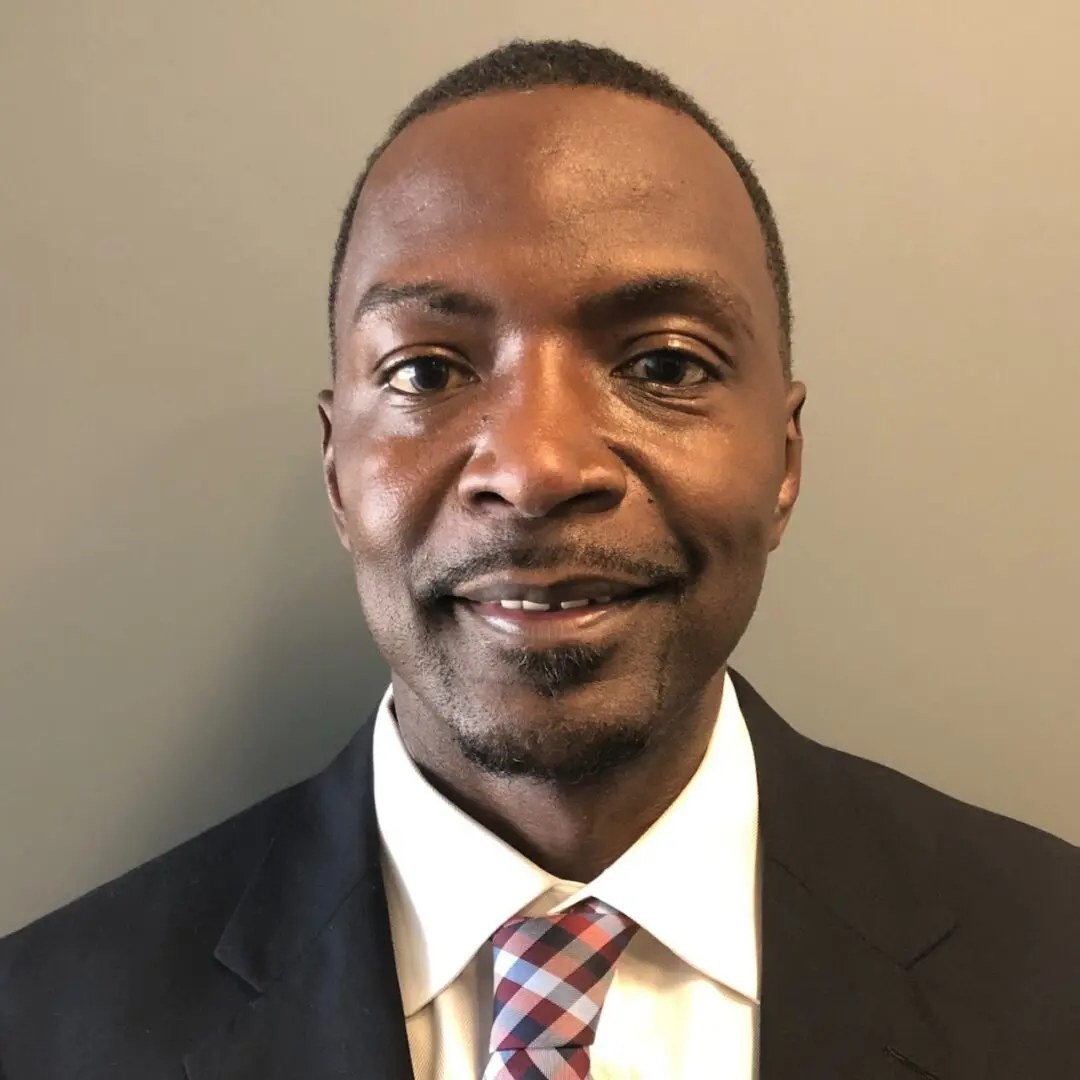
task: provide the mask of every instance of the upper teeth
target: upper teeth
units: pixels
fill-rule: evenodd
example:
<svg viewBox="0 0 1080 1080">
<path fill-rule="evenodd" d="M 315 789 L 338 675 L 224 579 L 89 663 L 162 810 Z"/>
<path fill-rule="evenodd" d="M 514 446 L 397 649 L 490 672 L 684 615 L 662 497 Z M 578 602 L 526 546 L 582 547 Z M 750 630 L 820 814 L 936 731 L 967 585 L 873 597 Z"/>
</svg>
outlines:
<svg viewBox="0 0 1080 1080">
<path fill-rule="evenodd" d="M 585 606 L 591 603 L 607 603 L 611 601 L 611 596 L 598 597 L 564 601 L 557 604 L 540 603 L 521 599 L 501 599 L 496 602 L 504 608 L 516 610 L 537 611 L 546 611 L 554 608 L 569 609 Z"/>
</svg>

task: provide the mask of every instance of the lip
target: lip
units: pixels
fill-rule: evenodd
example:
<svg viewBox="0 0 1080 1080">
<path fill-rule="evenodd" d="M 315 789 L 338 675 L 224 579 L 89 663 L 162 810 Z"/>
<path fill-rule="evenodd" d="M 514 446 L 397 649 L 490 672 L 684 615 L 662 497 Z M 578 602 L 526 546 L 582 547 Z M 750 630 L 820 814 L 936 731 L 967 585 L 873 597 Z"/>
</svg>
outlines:
<svg viewBox="0 0 1080 1080">
<path fill-rule="evenodd" d="M 485 578 L 472 582 L 455 590 L 454 598 L 482 604 L 501 599 L 527 600 L 540 603 L 555 603 L 608 596 L 614 600 L 623 599 L 650 586 L 649 582 L 636 582 L 593 575 L 565 575 L 556 580 L 544 581 L 516 575 Z"/>
<path fill-rule="evenodd" d="M 497 602 L 481 603 L 461 598 L 455 599 L 454 608 L 458 617 L 469 626 L 505 643 L 510 642 L 518 645 L 549 646 L 562 644 L 593 643 L 618 631 L 639 613 L 638 609 L 652 598 L 652 591 L 640 591 L 601 605 L 591 603 L 588 607 L 537 612 L 502 608 Z"/>
</svg>

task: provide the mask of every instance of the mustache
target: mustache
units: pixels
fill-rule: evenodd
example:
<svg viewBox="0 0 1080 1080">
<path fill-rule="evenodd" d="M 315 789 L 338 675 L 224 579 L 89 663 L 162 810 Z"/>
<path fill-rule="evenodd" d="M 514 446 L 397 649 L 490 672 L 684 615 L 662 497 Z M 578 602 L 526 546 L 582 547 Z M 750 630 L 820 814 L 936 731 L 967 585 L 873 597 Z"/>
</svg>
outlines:
<svg viewBox="0 0 1080 1080">
<path fill-rule="evenodd" d="M 570 568 L 577 575 L 598 576 L 613 575 L 632 579 L 650 587 L 678 587 L 687 580 L 690 573 L 683 560 L 677 561 L 673 552 L 655 556 L 630 552 L 620 548 L 574 541 L 509 545 L 495 539 L 456 557 L 440 556 L 439 567 L 426 567 L 415 575 L 419 582 L 415 595 L 420 604 L 433 604 L 478 577 L 517 570 L 530 571 L 557 571 Z"/>
</svg>

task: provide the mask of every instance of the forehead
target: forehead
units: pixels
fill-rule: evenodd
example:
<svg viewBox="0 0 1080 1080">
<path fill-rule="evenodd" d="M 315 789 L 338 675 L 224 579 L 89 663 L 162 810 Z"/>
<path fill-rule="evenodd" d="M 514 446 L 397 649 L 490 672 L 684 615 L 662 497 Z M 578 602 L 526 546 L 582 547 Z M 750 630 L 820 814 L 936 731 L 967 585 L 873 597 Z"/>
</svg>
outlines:
<svg viewBox="0 0 1080 1080">
<path fill-rule="evenodd" d="M 395 139 L 372 168 L 359 201 L 342 278 L 339 312 L 350 310 L 356 298 L 377 282 L 453 280 L 530 309 L 558 303 L 591 286 L 609 286 L 644 273 L 706 272 L 719 275 L 744 297 L 759 327 L 776 326 L 776 308 L 760 230 L 746 191 L 728 156 L 693 120 L 658 104 L 609 90 L 553 87 L 534 91 L 489 94 L 420 118 Z"/>
</svg>

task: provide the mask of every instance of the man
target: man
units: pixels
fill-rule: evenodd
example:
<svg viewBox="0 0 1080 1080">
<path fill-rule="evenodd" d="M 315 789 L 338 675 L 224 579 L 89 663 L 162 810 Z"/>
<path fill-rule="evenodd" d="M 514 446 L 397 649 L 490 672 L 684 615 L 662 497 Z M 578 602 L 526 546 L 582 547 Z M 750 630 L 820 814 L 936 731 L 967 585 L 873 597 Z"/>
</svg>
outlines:
<svg viewBox="0 0 1080 1080">
<path fill-rule="evenodd" d="M 804 386 L 792 377 L 787 272 L 770 204 L 749 165 L 700 108 L 659 74 L 581 43 L 514 43 L 453 72 L 413 101 L 372 158 L 343 219 L 329 298 L 334 387 L 321 395 L 324 473 L 337 533 L 353 561 L 363 613 L 393 676 L 380 707 L 330 768 L 19 932 L 0 945 L 0 1073 L 9 1080 L 187 1077 L 191 1080 L 564 1077 L 751 1080 L 1080 1077 L 1080 865 L 1075 848 L 1034 829 L 961 804 L 882 767 L 817 745 L 792 731 L 727 663 L 753 613 L 769 553 L 778 546 L 800 491 Z"/>
</svg>

